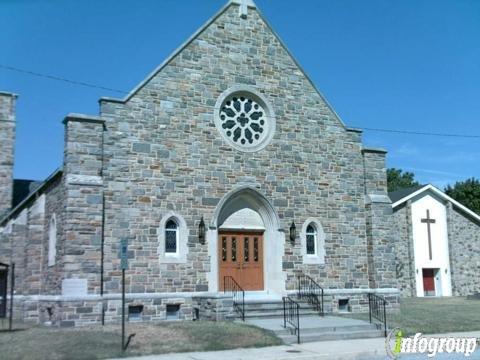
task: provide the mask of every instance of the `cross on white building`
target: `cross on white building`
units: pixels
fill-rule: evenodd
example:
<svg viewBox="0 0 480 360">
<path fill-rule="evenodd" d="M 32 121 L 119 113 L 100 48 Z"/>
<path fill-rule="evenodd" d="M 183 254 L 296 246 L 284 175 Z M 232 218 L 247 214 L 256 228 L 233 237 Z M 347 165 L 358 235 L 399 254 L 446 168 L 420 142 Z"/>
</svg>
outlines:
<svg viewBox="0 0 480 360">
<path fill-rule="evenodd" d="M 437 221 L 434 219 L 430 218 L 430 212 L 428 208 L 426 211 L 427 215 L 426 218 L 422 219 L 421 220 L 422 223 L 426 223 L 427 224 L 428 244 L 429 255 L 429 259 L 432 260 L 432 250 L 431 231 L 431 224 L 433 224 Z"/>
</svg>

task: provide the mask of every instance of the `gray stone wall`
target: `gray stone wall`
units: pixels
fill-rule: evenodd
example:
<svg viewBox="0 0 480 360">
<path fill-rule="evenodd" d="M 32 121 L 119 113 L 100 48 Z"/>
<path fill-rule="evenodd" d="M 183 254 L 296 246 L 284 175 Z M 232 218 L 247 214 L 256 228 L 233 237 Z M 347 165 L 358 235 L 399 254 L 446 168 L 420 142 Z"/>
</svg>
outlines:
<svg viewBox="0 0 480 360">
<path fill-rule="evenodd" d="M 122 314 L 122 302 L 119 296 L 102 300 L 95 296 L 83 299 L 67 298 L 61 299 L 54 296 L 42 296 L 36 299 L 26 296 L 16 296 L 14 306 L 14 317 L 25 322 L 42 324 L 63 327 L 82 326 L 100 323 L 102 318 L 102 307 L 106 308 L 104 317 L 105 323 L 120 323 Z M 186 296 L 170 297 L 155 296 L 149 297 L 147 293 L 140 297 L 133 297 L 127 294 L 125 306 L 127 321 L 137 322 L 142 321 L 154 322 L 167 320 L 167 305 L 179 305 L 178 320 L 203 320 L 220 321 L 237 317 L 233 312 L 233 306 L 231 297 L 223 295 L 210 295 L 191 297 Z M 131 319 L 128 315 L 130 306 L 144 306 L 139 319 Z"/>
<path fill-rule="evenodd" d="M 2 218 L 11 207 L 13 186 L 14 145 L 15 141 L 15 109 L 17 96 L 9 93 L 0 92 L 0 142 L 1 146 L 0 159 L 0 218 Z"/>
<path fill-rule="evenodd" d="M 24 209 L 19 215 L 12 224 L 12 231 L 9 237 L 9 245 L 12 250 L 11 262 L 15 262 L 15 289 L 17 294 L 24 294 L 26 290 L 25 275 L 28 259 L 26 256 L 26 251 L 28 239 L 28 210 Z"/>
<path fill-rule="evenodd" d="M 368 287 L 363 163 L 360 136 L 357 132 L 347 131 L 257 13 L 251 9 L 246 20 L 238 17 L 238 8 L 232 5 L 168 64 L 127 101 L 101 101 L 101 116 L 106 119 L 105 148 L 105 186 L 106 236 L 105 240 L 106 290 L 119 292 L 118 244 L 122 237 L 130 238 L 132 259 L 128 276 L 132 279 L 128 291 L 139 292 L 206 290 L 210 266 L 206 245 L 198 244 L 197 227 L 202 215 L 208 225 L 220 199 L 233 188 L 247 184 L 255 187 L 272 202 L 282 222 L 285 233 L 293 219 L 299 227 L 308 217 L 318 217 L 325 231 L 326 262 L 321 266 L 302 264 L 300 246 L 286 241 L 282 267 L 289 277 L 289 287 L 293 287 L 293 275 L 302 271 L 309 274 L 325 287 Z M 214 125 L 214 105 L 221 93 L 232 86 L 244 84 L 257 88 L 272 104 L 277 118 L 277 128 L 273 140 L 265 149 L 255 153 L 238 152 L 224 142 Z M 183 264 L 165 264 L 158 261 L 158 224 L 163 215 L 172 209 L 185 217 L 189 231 L 187 263 Z"/>
<path fill-rule="evenodd" d="M 17 294 L 27 295 L 46 294 L 58 294 L 62 264 L 59 256 L 62 252 L 64 211 L 63 207 L 64 197 L 61 173 L 56 173 L 55 177 L 46 185 L 38 196 L 31 199 L 26 203 L 24 208 L 10 215 L 9 220 L 5 222 L 3 231 L 0 231 L 0 239 L 1 261 L 8 263 L 15 262 L 15 290 Z M 55 266 L 48 267 L 48 256 L 49 220 L 54 212 L 57 218 L 57 262 Z"/>
<path fill-rule="evenodd" d="M 292 221 L 300 228 L 309 217 L 318 219 L 325 233 L 325 264 L 304 264 L 299 239 L 293 244 L 287 239 L 282 260 L 283 271 L 287 274 L 286 289 L 295 289 L 295 275 L 302 273 L 310 275 L 326 289 L 361 289 L 396 286 L 390 201 L 383 201 L 386 194 L 385 151 L 362 150 L 361 134 L 345 127 L 256 11 L 250 9 L 246 19 L 239 18 L 237 5 L 231 5 L 164 67 L 126 101 L 101 100 L 101 118 L 72 114 L 65 119 L 64 175 L 43 191 L 43 211 L 34 206 L 27 208 L 27 221 L 23 231 L 20 227 L 12 235 L 25 238 L 21 286 L 25 295 L 49 294 L 58 295 L 61 291 L 61 280 L 69 278 L 88 279 L 88 294 L 100 294 L 102 267 L 102 248 L 104 252 L 103 272 L 106 298 L 73 300 L 54 298 L 38 301 L 25 297 L 21 310 L 26 318 L 68 326 L 100 321 L 104 309 L 106 321 L 119 319 L 119 298 L 113 298 L 120 293 L 121 275 L 118 256 L 120 239 L 129 239 L 129 266 L 126 279 L 127 293 L 207 292 L 211 264 L 207 244 L 199 244 L 197 229 L 201 217 L 209 225 L 220 199 L 233 189 L 247 185 L 258 190 L 273 206 L 279 218 L 281 228 L 287 235 Z M 244 84 L 256 89 L 272 104 L 276 117 L 276 131 L 270 144 L 259 152 L 245 153 L 234 149 L 224 141 L 214 124 L 215 104 L 220 94 L 232 86 Z M 159 256 L 159 223 L 163 216 L 173 210 L 186 220 L 188 253 L 184 262 L 161 262 Z M 200 318 L 217 319 L 226 318 L 232 306 L 224 299 L 196 294 L 192 297 L 182 297 L 182 318 L 191 319 L 197 308 Z M 144 320 L 163 319 L 166 304 L 173 298 L 144 297 L 130 300 L 145 307 Z M 57 260 L 55 266 L 48 267 L 48 225 L 53 212 L 57 218 Z M 348 293 L 354 311 L 364 311 L 366 291 Z M 392 295 L 392 308 L 398 305 L 398 295 Z M 331 307 L 338 301 L 335 294 Z"/>
<path fill-rule="evenodd" d="M 24 262 L 25 260 L 24 285 L 24 295 L 37 295 L 41 293 L 42 286 L 41 282 L 42 280 L 43 262 L 43 258 L 45 255 L 43 250 L 45 233 L 45 195 L 41 195 L 28 209 L 27 216 L 27 240 L 25 243 Z"/>
<path fill-rule="evenodd" d="M 62 253 L 63 279 L 74 278 L 87 279 L 89 293 L 100 293 L 102 244 L 103 190 L 102 172 L 103 168 L 103 120 L 73 114 L 66 117 L 65 122 L 65 139 L 64 172 L 63 184 L 65 193 L 65 220 L 63 226 L 65 240 Z M 106 263 L 108 267 L 111 263 Z"/>
<path fill-rule="evenodd" d="M 398 235 L 395 240 L 396 274 L 401 295 L 407 297 L 416 296 L 415 277 L 414 256 L 412 232 L 411 202 L 409 200 L 406 204 L 399 208 L 395 209 L 395 212 L 393 213 L 395 230 Z"/>
<path fill-rule="evenodd" d="M 453 295 L 460 296 L 465 296 L 480 292 L 480 223 L 461 212 L 450 204 L 447 209 L 448 218 L 450 259 L 451 266 L 452 290 Z"/>
<path fill-rule="evenodd" d="M 365 177 L 366 211 L 366 226 L 368 257 L 368 273 L 369 283 L 371 288 L 397 288 L 397 283 L 395 269 L 395 260 L 394 245 L 396 233 L 394 229 L 394 224 L 392 213 L 391 202 L 387 194 L 387 187 L 385 161 L 386 151 L 382 150 L 368 149 L 363 149 L 363 156 Z"/>
<path fill-rule="evenodd" d="M 64 223 L 65 221 L 65 189 L 63 185 L 63 178 L 60 174 L 45 192 L 46 197 L 45 206 L 45 216 L 43 248 L 42 268 L 44 269 L 42 273 L 42 294 L 49 295 L 54 295 L 61 294 L 61 283 L 63 275 L 63 263 L 65 248 Z M 50 219 L 55 215 L 56 221 L 56 236 L 57 240 L 56 247 L 56 260 L 53 266 L 48 266 L 49 238 Z"/>
</svg>

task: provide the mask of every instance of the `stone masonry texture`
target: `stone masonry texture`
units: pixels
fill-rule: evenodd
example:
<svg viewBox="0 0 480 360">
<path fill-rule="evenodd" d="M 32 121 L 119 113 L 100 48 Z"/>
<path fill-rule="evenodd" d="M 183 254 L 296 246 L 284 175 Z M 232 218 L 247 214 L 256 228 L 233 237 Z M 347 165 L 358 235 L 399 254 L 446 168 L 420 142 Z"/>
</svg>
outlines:
<svg viewBox="0 0 480 360">
<path fill-rule="evenodd" d="M 17 95 L 0 92 L 0 142 L 1 146 L 0 157 L 0 219 L 10 209 L 12 200 L 13 178 L 14 151 L 15 135 L 15 110 Z"/>
<path fill-rule="evenodd" d="M 247 184 L 256 187 L 276 208 L 286 233 L 293 218 L 300 225 L 310 216 L 320 218 L 326 234 L 326 261 L 324 266 L 310 266 L 302 264 L 299 244 L 286 243 L 283 264 L 291 282 L 295 273 L 306 272 L 327 287 L 368 287 L 366 233 L 362 147 L 358 133 L 347 131 L 301 71 L 255 10 L 250 12 L 246 19 L 239 18 L 237 6 L 231 6 L 125 103 L 101 101 L 101 116 L 106 119 L 104 180 L 105 186 L 106 235 L 105 240 L 106 287 L 112 291 L 119 291 L 120 275 L 117 258 L 119 238 L 130 239 L 132 253 L 131 270 L 133 274 L 130 292 L 192 291 L 207 285 L 206 274 L 210 269 L 206 246 L 198 243 L 196 229 L 201 216 L 209 223 L 218 202 L 227 192 L 238 186 Z M 242 84 L 257 88 L 271 103 L 277 119 L 276 132 L 272 142 L 263 150 L 253 153 L 238 152 L 224 142 L 214 125 L 214 105 L 221 93 L 232 86 Z M 185 217 L 190 232 L 187 264 L 159 264 L 158 259 L 158 221 L 171 209 Z"/>
<path fill-rule="evenodd" d="M 466 296 L 480 292 L 480 223 L 476 220 L 468 216 L 462 211 L 458 209 L 449 202 L 447 202 L 447 223 L 452 289 L 453 296 Z M 399 286 L 402 296 L 416 296 L 414 256 L 412 231 L 411 206 L 409 202 L 397 208 L 393 214 L 394 225 L 398 230 L 398 235 L 395 239 L 396 269 L 396 274 Z"/>
<path fill-rule="evenodd" d="M 448 207 L 448 213 L 449 239 L 451 239 L 449 243 L 450 258 L 452 275 L 452 294 L 458 296 L 463 296 L 480 293 L 480 223 L 471 219 L 450 204 Z"/>
<path fill-rule="evenodd" d="M 40 195 L 0 226 L 13 229 L 11 233 L 1 232 L 0 245 L 18 264 L 18 310 L 23 318 L 65 326 L 99 322 L 104 311 L 106 322 L 119 319 L 118 295 L 121 289 L 120 241 L 127 238 L 129 245 L 129 266 L 126 278 L 126 289 L 133 305 L 144 305 L 143 320 L 165 319 L 166 304 L 181 304 L 180 318 L 192 319 L 197 312 L 200 318 L 219 320 L 229 317 L 232 306 L 230 299 L 206 294 L 210 290 L 207 276 L 212 267 L 207 245 L 199 243 L 197 230 L 201 217 L 209 225 L 220 200 L 233 189 L 247 185 L 264 195 L 278 214 L 282 231 L 288 234 L 290 224 L 295 221 L 298 230 L 308 217 L 318 219 L 325 233 L 325 264 L 304 264 L 300 242 L 285 241 L 282 262 L 287 291 L 295 289 L 297 274 L 308 274 L 326 289 L 352 289 L 350 297 L 353 311 L 365 311 L 366 295 L 354 289 L 397 287 L 395 255 L 393 248 L 395 241 L 391 204 L 386 198 L 385 151 L 363 149 L 360 132 L 346 129 L 256 10 L 250 8 L 246 19 L 239 16 L 238 5 L 231 4 L 159 71 L 125 100 L 104 99 L 100 100 L 100 118 L 71 114 L 65 118 L 64 168 L 45 184 Z M 248 153 L 236 150 L 223 139 L 214 124 L 215 105 L 221 93 L 234 86 L 247 86 L 262 94 L 272 106 L 276 119 L 276 130 L 272 140 L 263 150 Z M 159 256 L 159 223 L 164 216 L 173 211 L 186 221 L 188 253 L 184 262 L 161 262 Z M 61 300 L 63 279 L 87 279 L 89 298 Z M 57 220 L 57 255 L 54 266 L 48 266 L 48 227 L 54 213 Z M 398 307 L 398 295 L 387 292 L 393 308 Z M 2 176 L 0 187 L 1 198 L 9 196 Z M 340 297 L 333 295 L 330 308 L 334 310 Z M 36 302 L 30 295 L 45 295 Z M 173 293 L 175 297 L 158 297 Z"/>
</svg>

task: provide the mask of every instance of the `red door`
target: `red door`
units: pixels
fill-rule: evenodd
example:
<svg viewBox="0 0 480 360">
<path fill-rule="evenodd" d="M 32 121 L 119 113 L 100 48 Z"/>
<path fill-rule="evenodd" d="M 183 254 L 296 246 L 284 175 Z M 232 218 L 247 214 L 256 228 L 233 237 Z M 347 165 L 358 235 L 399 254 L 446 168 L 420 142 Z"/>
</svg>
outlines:
<svg viewBox="0 0 480 360">
<path fill-rule="evenodd" d="M 434 273 L 434 269 L 423 269 L 423 279 L 424 295 L 427 296 L 434 296 L 435 294 L 435 286 Z"/>
</svg>

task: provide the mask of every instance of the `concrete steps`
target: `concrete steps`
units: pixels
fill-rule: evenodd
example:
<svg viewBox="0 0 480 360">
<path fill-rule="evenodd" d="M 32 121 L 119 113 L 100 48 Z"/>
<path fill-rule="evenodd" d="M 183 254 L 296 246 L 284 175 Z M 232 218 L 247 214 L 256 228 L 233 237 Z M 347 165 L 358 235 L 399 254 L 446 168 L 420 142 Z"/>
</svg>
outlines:
<svg viewBox="0 0 480 360">
<path fill-rule="evenodd" d="M 363 320 L 351 319 L 343 317 L 329 316 L 322 317 L 316 315 L 301 315 L 299 319 L 300 325 L 300 342 L 304 343 L 309 342 L 354 339 L 371 338 L 384 337 L 383 331 L 379 325 L 369 323 Z M 246 323 L 254 325 L 272 331 L 287 344 L 292 344 L 297 342 L 297 337 L 292 328 L 288 323 L 286 328 L 283 327 L 283 317 L 279 316 L 271 317 L 263 316 L 246 318 Z"/>
<path fill-rule="evenodd" d="M 283 317 L 283 301 L 260 301 L 245 301 L 245 318 L 258 318 Z M 306 302 L 300 302 L 300 315 L 304 316 L 309 315 L 315 315 L 319 314 Z"/>
<path fill-rule="evenodd" d="M 308 342 L 339 340 L 383 337 L 383 331 L 378 325 L 372 324 L 362 320 L 350 319 L 345 317 L 327 316 L 321 317 L 312 307 L 309 303 L 303 300 L 295 299 L 300 305 L 300 339 L 301 343 Z M 287 328 L 283 328 L 283 302 L 279 299 L 245 299 L 245 322 L 272 331 L 287 344 L 297 343 L 297 336 L 293 333 L 293 329 L 287 324 Z M 238 319 L 238 313 L 235 318 Z M 328 309 L 326 311 L 328 315 Z"/>
<path fill-rule="evenodd" d="M 245 300 L 245 318 L 253 319 L 258 318 L 283 317 L 283 302 L 278 300 Z M 299 302 L 300 306 L 300 315 L 304 316 L 309 315 L 318 315 L 318 312 L 313 309 L 307 302 Z"/>
<path fill-rule="evenodd" d="M 373 324 L 345 326 L 331 327 L 324 327 L 320 326 L 315 328 L 302 328 L 302 319 L 300 319 L 300 341 L 303 343 L 307 342 L 326 341 L 352 339 L 375 338 L 383 337 L 383 331 L 379 329 Z M 276 330 L 275 334 L 287 344 L 297 343 L 297 335 L 291 333 L 292 329 Z"/>
<path fill-rule="evenodd" d="M 376 331 L 378 330 L 375 325 L 366 323 L 368 324 L 353 325 L 337 326 L 322 326 L 306 328 L 301 328 L 301 333 L 305 335 L 309 334 L 328 333 L 338 333 L 343 332 L 346 330 L 354 332 L 366 332 L 374 330 Z M 287 327 L 280 330 L 275 330 L 275 333 L 280 336 L 291 335 L 291 329 Z M 300 318 L 300 325 L 302 325 L 302 318 Z"/>
</svg>

